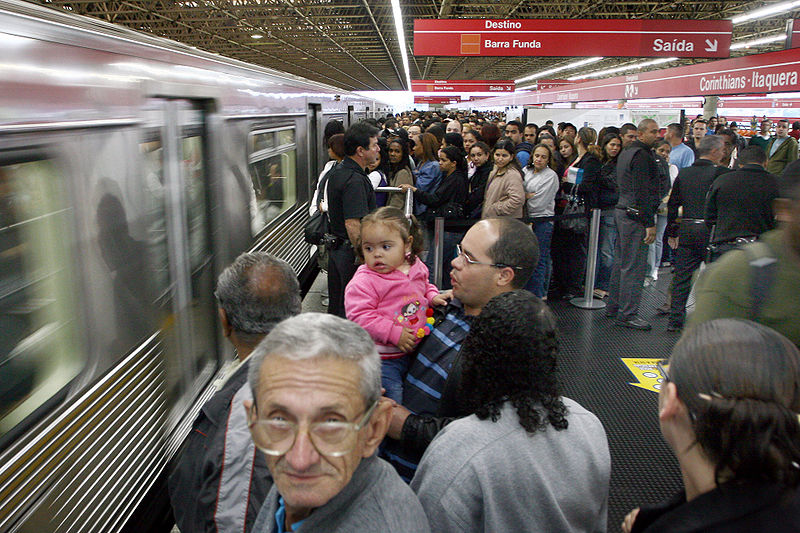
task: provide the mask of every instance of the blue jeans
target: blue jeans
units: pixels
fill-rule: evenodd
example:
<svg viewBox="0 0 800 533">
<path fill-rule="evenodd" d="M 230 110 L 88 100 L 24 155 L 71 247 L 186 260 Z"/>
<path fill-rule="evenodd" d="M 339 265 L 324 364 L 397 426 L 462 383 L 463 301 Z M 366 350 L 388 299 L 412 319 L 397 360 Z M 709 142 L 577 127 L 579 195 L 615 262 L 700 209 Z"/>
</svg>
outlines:
<svg viewBox="0 0 800 533">
<path fill-rule="evenodd" d="M 381 364 L 381 385 L 386 391 L 384 395 L 402 405 L 403 395 L 403 384 L 408 370 L 410 357 L 406 355 L 402 357 L 389 359 L 382 359 Z"/>
<path fill-rule="evenodd" d="M 609 291 L 609 283 L 614 261 L 614 249 L 617 237 L 617 229 L 612 208 L 609 212 L 604 211 L 601 217 L 597 261 L 595 284 L 595 288 L 605 291 Z"/>
<path fill-rule="evenodd" d="M 550 258 L 550 245 L 554 227 L 554 223 L 551 221 L 535 222 L 533 229 L 538 241 L 540 255 L 538 263 L 530 279 L 526 284 L 525 288 L 541 299 L 547 295 L 549 282 Z"/>
<path fill-rule="evenodd" d="M 660 265 L 663 248 L 663 239 L 667 223 L 667 216 L 663 215 L 657 215 L 656 220 L 656 241 L 649 245 L 648 256 L 648 265 L 649 270 L 647 275 L 654 279 L 654 280 L 658 278 L 658 269 Z"/>
</svg>

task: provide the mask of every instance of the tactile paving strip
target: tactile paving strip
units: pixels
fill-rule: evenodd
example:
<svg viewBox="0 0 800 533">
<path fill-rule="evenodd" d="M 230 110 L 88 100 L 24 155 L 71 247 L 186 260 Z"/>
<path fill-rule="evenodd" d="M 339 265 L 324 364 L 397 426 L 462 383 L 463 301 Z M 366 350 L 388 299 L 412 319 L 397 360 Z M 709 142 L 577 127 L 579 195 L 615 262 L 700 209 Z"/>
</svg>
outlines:
<svg viewBox="0 0 800 533">
<path fill-rule="evenodd" d="M 670 276 L 665 268 L 656 285 L 644 289 L 639 315 L 653 324 L 651 331 L 639 331 L 615 326 L 612 319 L 604 317 L 604 310 L 583 310 L 562 301 L 549 302 L 558 319 L 561 336 L 559 371 L 564 394 L 594 413 L 604 425 L 608 438 L 612 462 L 609 503 L 608 532 L 617 532 L 624 517 L 630 510 L 644 503 L 654 503 L 670 497 L 683 487 L 677 462 L 660 433 L 657 416 L 657 393 L 628 384 L 636 380 L 620 359 L 624 357 L 667 358 L 679 334 L 666 332 L 667 317 L 656 313 L 656 308 L 663 304 Z"/>
</svg>

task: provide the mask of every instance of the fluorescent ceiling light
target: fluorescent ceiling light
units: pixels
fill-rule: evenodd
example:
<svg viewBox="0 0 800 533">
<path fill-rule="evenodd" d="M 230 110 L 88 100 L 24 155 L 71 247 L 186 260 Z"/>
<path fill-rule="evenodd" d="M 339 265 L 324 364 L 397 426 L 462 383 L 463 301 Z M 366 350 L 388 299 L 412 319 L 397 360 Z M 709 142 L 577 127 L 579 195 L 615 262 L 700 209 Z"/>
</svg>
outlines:
<svg viewBox="0 0 800 533">
<path fill-rule="evenodd" d="M 263 35 L 259 33 L 255 33 L 251 35 L 251 38 L 256 39 L 262 39 L 263 37 Z"/>
<path fill-rule="evenodd" d="M 784 12 L 790 11 L 800 5 L 800 0 L 792 0 L 794 1 L 785 2 L 758 9 L 731 19 L 733 24 L 738 24 L 757 19 L 765 19 Z"/>
<path fill-rule="evenodd" d="M 567 80 L 575 80 L 599 77 L 620 72 L 622 72 L 639 68 L 671 62 L 678 60 L 676 57 L 671 57 L 667 58 L 660 58 L 639 63 L 625 65 L 620 67 L 617 67 L 571 77 Z"/>
<path fill-rule="evenodd" d="M 731 45 L 730 48 L 731 50 L 735 50 L 777 42 L 785 41 L 786 37 L 786 33 L 774 36 L 761 38 L 750 41 L 743 42 L 739 42 Z"/>
<path fill-rule="evenodd" d="M 411 84 L 410 71 L 403 26 L 402 17 L 399 0 L 391 0 L 392 9 L 399 47 L 401 52 L 402 60 L 405 71 L 407 86 L 407 90 L 411 92 Z"/>
<path fill-rule="evenodd" d="M 591 57 L 576 62 L 540 72 L 532 74 L 516 80 L 515 83 L 519 84 L 523 82 L 544 77 L 561 71 L 568 70 L 600 61 L 604 59 L 603 57 Z"/>
</svg>

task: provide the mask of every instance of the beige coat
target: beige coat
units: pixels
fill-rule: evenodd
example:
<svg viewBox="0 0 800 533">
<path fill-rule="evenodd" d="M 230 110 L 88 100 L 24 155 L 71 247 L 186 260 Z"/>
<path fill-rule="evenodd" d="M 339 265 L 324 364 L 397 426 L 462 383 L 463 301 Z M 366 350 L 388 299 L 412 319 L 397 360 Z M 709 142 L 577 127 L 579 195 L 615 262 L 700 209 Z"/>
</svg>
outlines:
<svg viewBox="0 0 800 533">
<path fill-rule="evenodd" d="M 394 175 L 389 184 L 392 187 L 397 187 L 402 184 L 408 184 L 413 186 L 414 182 L 412 174 L 409 169 L 403 168 Z M 388 201 L 386 205 L 389 206 L 396 207 L 402 210 L 405 208 L 405 193 L 389 193 Z"/>
<path fill-rule="evenodd" d="M 515 218 L 520 218 L 524 217 L 523 209 L 525 201 L 525 193 L 521 173 L 513 167 L 507 166 L 504 174 L 496 175 L 497 168 L 493 169 L 488 178 L 482 212 L 482 218 L 502 216 L 509 216 Z"/>
</svg>

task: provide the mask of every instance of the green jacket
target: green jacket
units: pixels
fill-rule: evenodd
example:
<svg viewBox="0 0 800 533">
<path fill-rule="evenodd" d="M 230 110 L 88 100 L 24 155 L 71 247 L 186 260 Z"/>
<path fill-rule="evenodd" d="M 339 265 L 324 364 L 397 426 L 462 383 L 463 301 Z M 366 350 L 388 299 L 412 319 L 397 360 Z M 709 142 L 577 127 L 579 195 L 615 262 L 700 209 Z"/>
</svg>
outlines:
<svg viewBox="0 0 800 533">
<path fill-rule="evenodd" d="M 798 159 L 798 142 L 792 137 L 787 137 L 786 141 L 779 146 L 774 154 L 770 157 L 771 148 L 776 140 L 774 136 L 769 142 L 766 149 L 766 153 L 768 158 L 767 165 L 767 171 L 776 175 L 780 175 L 785 167 L 790 163 Z"/>
<path fill-rule="evenodd" d="M 751 285 L 753 273 L 746 252 L 739 250 L 734 250 L 726 254 L 705 271 L 698 282 L 694 312 L 689 315 L 689 326 L 719 318 L 738 318 L 751 319 Z M 756 321 L 778 331 L 800 347 L 800 263 L 787 248 L 785 229 L 778 229 L 762 234 L 760 240 L 768 244 L 778 261 L 778 269 L 764 304 Z"/>
</svg>

